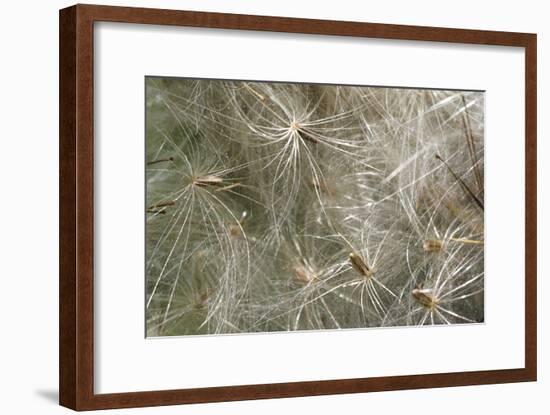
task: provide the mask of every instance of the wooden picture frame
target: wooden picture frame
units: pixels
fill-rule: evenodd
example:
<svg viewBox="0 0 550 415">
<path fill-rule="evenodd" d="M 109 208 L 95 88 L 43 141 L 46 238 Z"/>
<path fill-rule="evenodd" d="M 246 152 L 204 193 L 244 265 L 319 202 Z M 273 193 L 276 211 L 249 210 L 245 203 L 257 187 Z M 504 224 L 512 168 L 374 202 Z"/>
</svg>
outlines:
<svg viewBox="0 0 550 415">
<path fill-rule="evenodd" d="M 537 121 L 536 66 L 537 42 L 535 34 L 424 27 L 213 13 L 87 5 L 78 5 L 60 10 L 60 276 L 59 396 L 61 405 L 77 410 L 87 410 L 290 397 L 411 389 L 533 381 L 537 378 L 537 358 L 536 251 L 537 247 L 536 210 L 536 135 Z M 94 115 L 93 110 L 94 22 L 113 22 L 312 34 L 486 45 L 514 46 L 525 49 L 525 315 L 525 368 L 513 369 L 315 381 L 173 390 L 100 394 L 94 393 L 94 194 Z"/>
</svg>

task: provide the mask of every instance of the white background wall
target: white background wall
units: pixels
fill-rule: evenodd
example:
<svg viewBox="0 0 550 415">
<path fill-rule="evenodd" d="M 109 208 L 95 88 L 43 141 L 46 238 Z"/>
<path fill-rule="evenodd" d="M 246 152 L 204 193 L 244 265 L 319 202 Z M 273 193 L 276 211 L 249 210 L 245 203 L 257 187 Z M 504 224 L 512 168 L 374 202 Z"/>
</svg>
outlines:
<svg viewBox="0 0 550 415">
<path fill-rule="evenodd" d="M 0 186 L 2 197 L 0 204 L 0 315 L 2 338 L 0 345 L 0 413 L 48 414 L 69 412 L 57 406 L 58 361 L 57 356 L 58 190 L 58 9 L 70 5 L 66 0 L 3 2 L 0 12 L 2 18 L 0 44 Z M 550 223 L 542 213 L 549 203 L 550 192 L 543 191 L 543 185 L 550 176 L 550 146 L 543 138 L 549 134 L 550 122 L 543 115 L 547 113 L 550 87 L 545 60 L 550 53 L 550 43 L 546 43 L 546 35 L 550 36 L 550 14 L 543 1 L 495 1 L 463 0 L 455 2 L 390 0 L 372 2 L 347 0 L 329 1 L 280 0 L 267 2 L 238 0 L 123 1 L 104 1 L 108 4 L 316 18 L 532 32 L 539 35 L 539 290 L 539 381 L 535 383 L 348 395 L 118 411 L 112 413 L 177 414 L 335 413 L 394 413 L 405 410 L 410 414 L 436 412 L 448 414 L 483 413 L 517 414 L 527 411 L 534 414 L 548 413 L 550 406 L 550 361 L 545 352 L 550 329 L 547 320 L 550 313 L 550 301 L 542 299 L 550 284 L 544 277 L 550 272 L 550 257 L 543 250 L 550 235 Z"/>
</svg>

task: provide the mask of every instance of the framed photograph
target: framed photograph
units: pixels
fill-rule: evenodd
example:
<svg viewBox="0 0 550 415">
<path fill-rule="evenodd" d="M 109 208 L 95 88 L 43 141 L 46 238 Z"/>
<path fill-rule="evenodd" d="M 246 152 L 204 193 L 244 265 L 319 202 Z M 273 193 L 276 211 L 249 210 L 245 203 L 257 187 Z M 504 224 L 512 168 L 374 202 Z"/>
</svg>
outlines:
<svg viewBox="0 0 550 415">
<path fill-rule="evenodd" d="M 136 8 L 78 5 L 60 11 L 60 404 L 76 410 L 86 410 L 532 381 L 536 380 L 536 37 L 532 34 Z"/>
</svg>

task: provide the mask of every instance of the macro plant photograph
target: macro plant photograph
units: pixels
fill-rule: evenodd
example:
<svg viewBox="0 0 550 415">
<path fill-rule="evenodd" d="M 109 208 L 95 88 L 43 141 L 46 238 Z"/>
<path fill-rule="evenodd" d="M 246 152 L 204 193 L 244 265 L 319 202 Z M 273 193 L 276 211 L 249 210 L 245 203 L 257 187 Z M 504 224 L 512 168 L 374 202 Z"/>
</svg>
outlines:
<svg viewBox="0 0 550 415">
<path fill-rule="evenodd" d="M 148 337 L 371 328 L 484 323 L 484 92 L 478 91 L 153 77 L 145 77 L 146 198 L 144 210 L 146 225 L 146 331 Z"/>
</svg>

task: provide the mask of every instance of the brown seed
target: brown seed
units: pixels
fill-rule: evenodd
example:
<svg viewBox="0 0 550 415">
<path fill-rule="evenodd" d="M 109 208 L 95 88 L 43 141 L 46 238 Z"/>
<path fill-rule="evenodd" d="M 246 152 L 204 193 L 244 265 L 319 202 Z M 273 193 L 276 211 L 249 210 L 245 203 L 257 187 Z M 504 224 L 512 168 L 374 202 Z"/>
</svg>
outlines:
<svg viewBox="0 0 550 415">
<path fill-rule="evenodd" d="M 368 278 L 372 276 L 373 272 L 369 267 L 364 260 L 359 254 L 353 252 L 349 254 L 349 259 L 354 269 L 359 273 L 365 277 Z"/>
<path fill-rule="evenodd" d="M 176 205 L 176 201 L 172 200 L 170 201 L 159 202 L 155 204 L 154 204 L 147 209 L 153 210 L 164 207 Z"/>
<path fill-rule="evenodd" d="M 305 283 L 309 283 L 317 279 L 317 276 L 309 269 L 302 265 L 299 265 L 292 268 L 292 269 L 295 275 L 298 280 Z"/>
<path fill-rule="evenodd" d="M 169 157 L 169 158 L 158 159 L 150 161 L 145 164 L 150 165 L 151 165 L 164 162 L 170 162 L 174 161 L 174 159 L 173 157 Z"/>
<path fill-rule="evenodd" d="M 424 241 L 423 245 L 423 249 L 427 252 L 438 252 L 442 250 L 443 246 L 443 242 L 440 240 L 435 239 L 432 239 Z"/>
<path fill-rule="evenodd" d="M 416 288 L 412 290 L 412 295 L 415 300 L 425 307 L 429 309 L 433 309 L 438 305 L 438 301 L 431 293 L 432 290 Z"/>
<path fill-rule="evenodd" d="M 229 233 L 232 238 L 236 238 L 241 236 L 242 234 L 241 227 L 240 227 L 237 225 L 230 225 L 229 228 Z"/>
<path fill-rule="evenodd" d="M 214 175 L 207 175 L 203 176 L 199 176 L 194 179 L 193 182 L 194 185 L 203 187 L 211 185 L 219 185 L 223 183 L 223 179 L 221 177 Z"/>
</svg>

